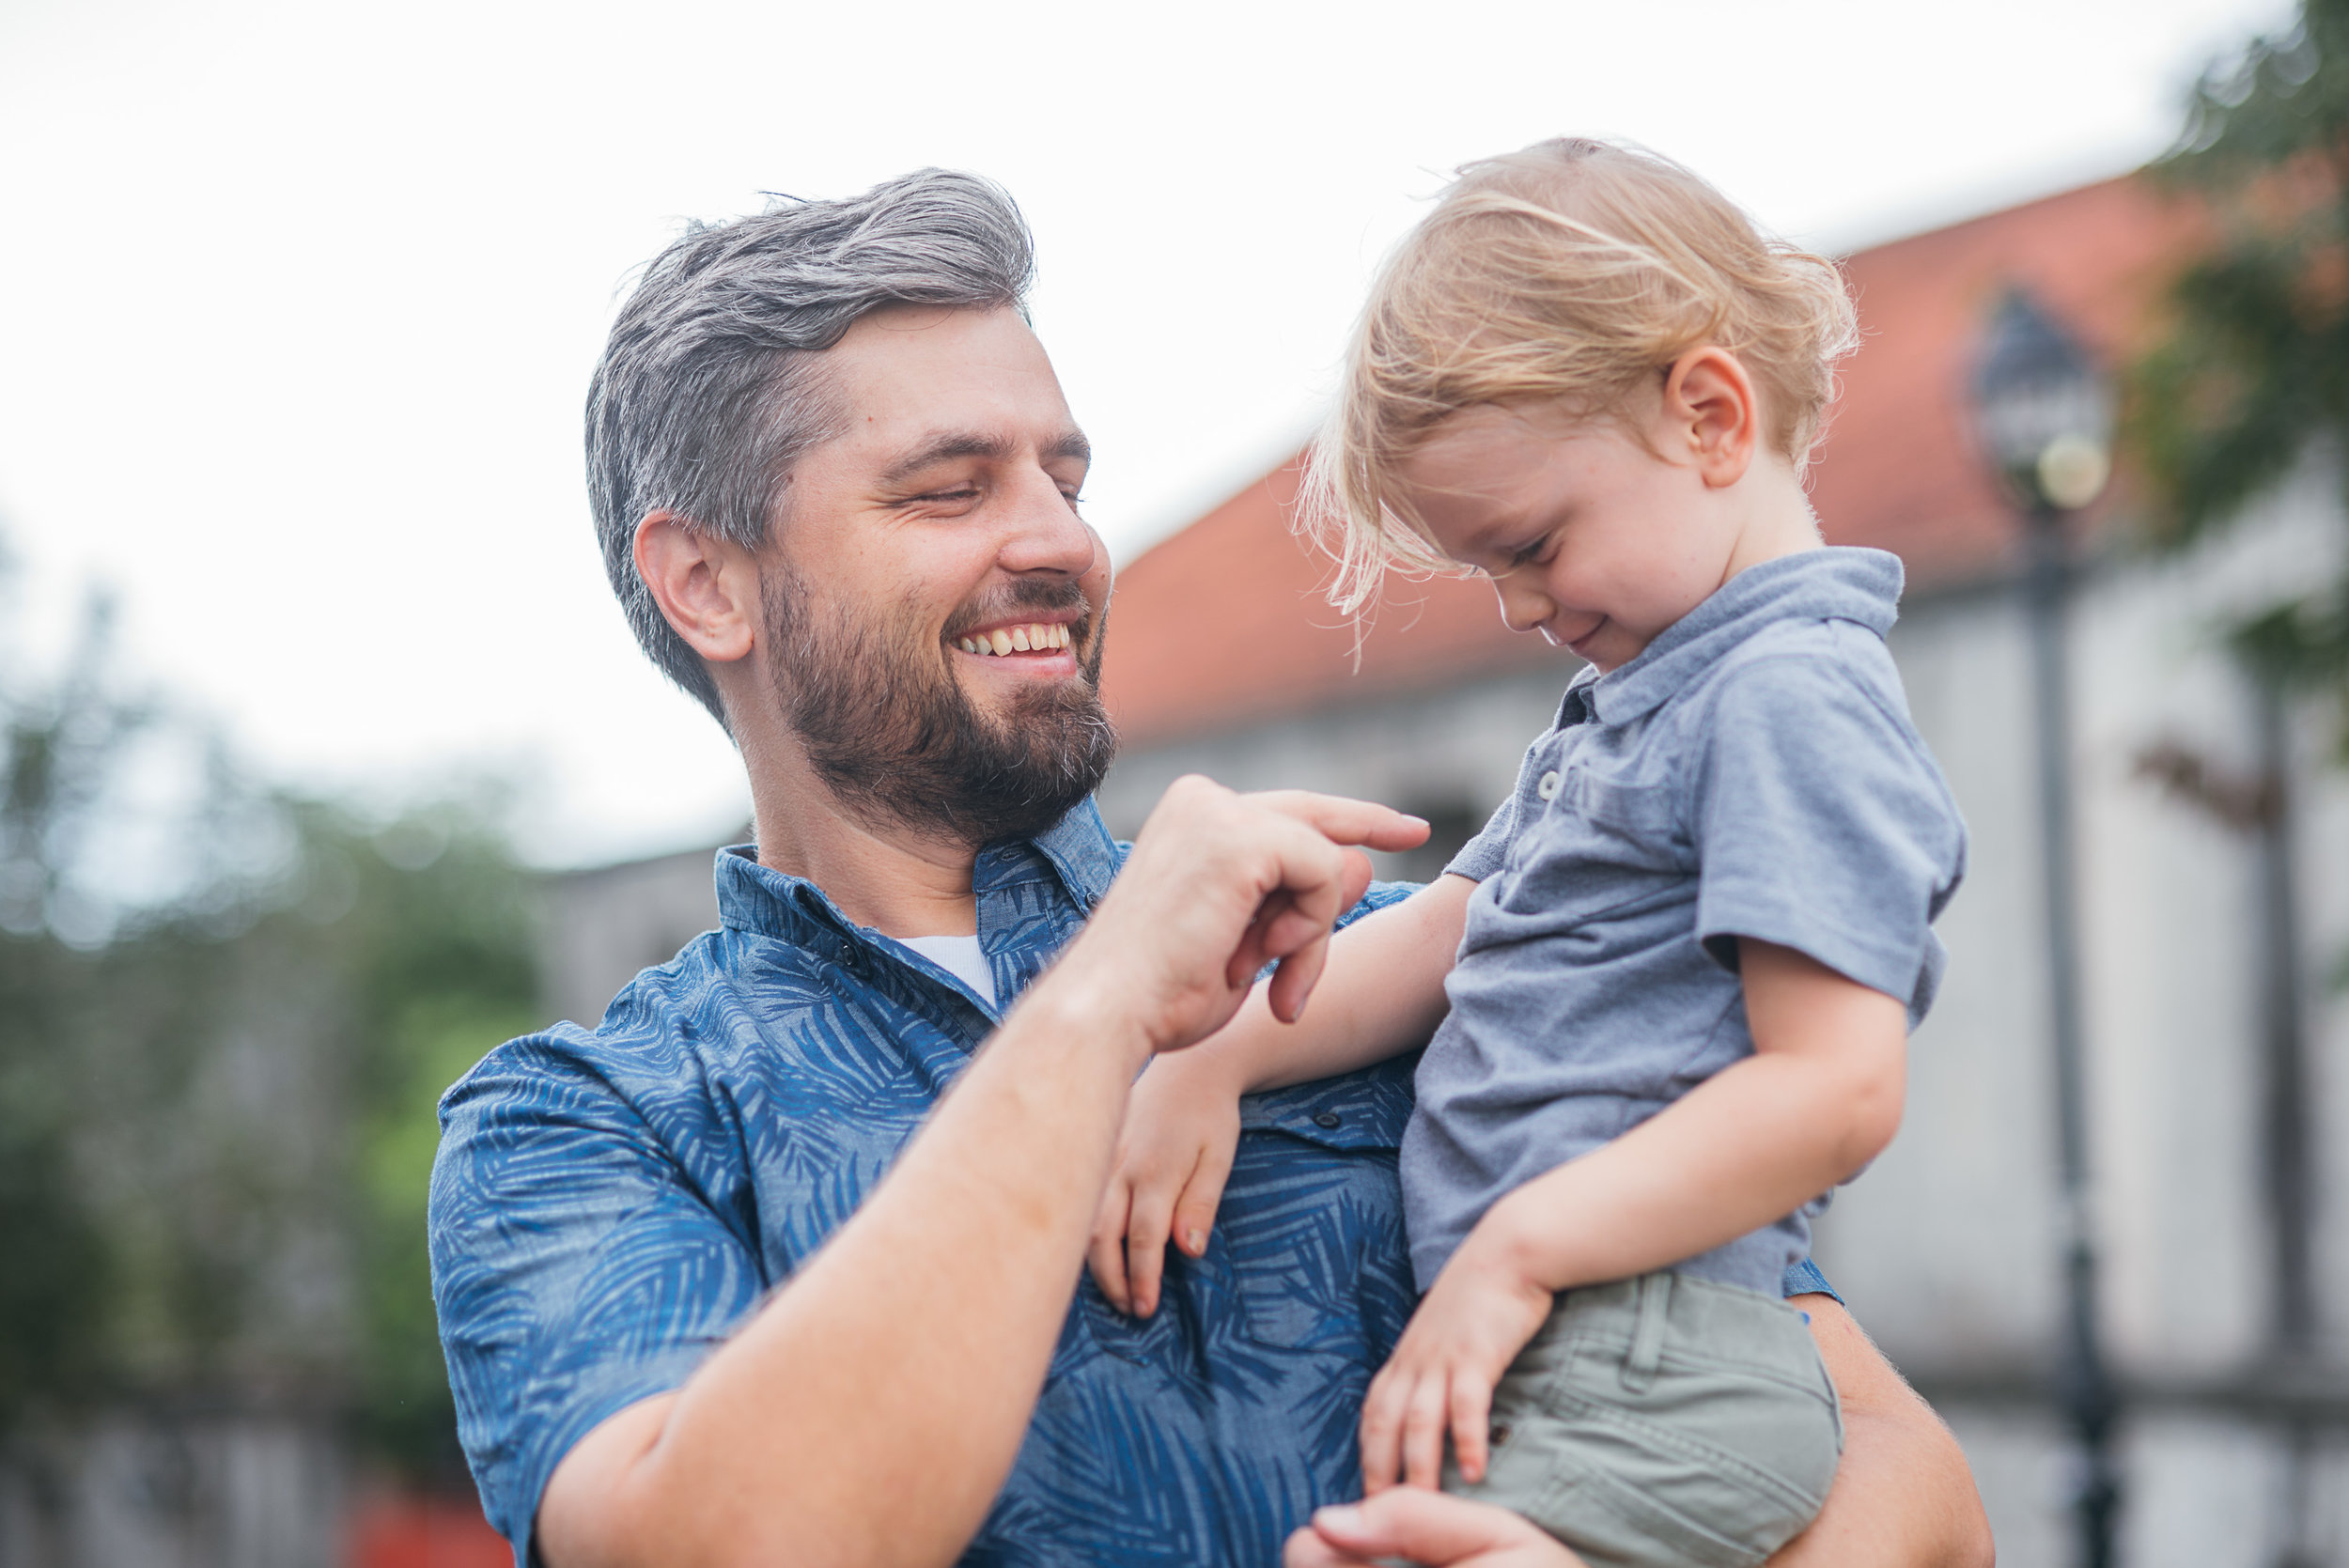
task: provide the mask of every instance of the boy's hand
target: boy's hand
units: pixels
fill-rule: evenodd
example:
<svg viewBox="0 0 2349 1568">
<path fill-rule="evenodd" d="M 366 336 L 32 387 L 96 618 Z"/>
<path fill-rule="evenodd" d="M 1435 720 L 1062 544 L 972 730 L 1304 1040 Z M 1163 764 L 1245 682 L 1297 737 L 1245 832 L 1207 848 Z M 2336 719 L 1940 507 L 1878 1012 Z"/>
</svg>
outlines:
<svg viewBox="0 0 2349 1568">
<path fill-rule="evenodd" d="M 1209 1043 L 1185 1052 L 1156 1057 L 1133 1088 L 1120 1138 L 1116 1165 L 1095 1222 L 1088 1260 L 1096 1282 L 1120 1312 L 1148 1318 L 1159 1303 L 1165 1248 L 1170 1238 L 1190 1257 L 1203 1255 L 1235 1155 L 1239 1129 L 1237 1100 L 1242 1088 Z"/>
<path fill-rule="evenodd" d="M 1397 1483 L 1433 1488 L 1439 1483 L 1444 1439 L 1449 1429 L 1462 1473 L 1470 1483 L 1484 1479 L 1488 1456 L 1488 1426 L 1492 1391 L 1507 1367 L 1549 1315 L 1553 1294 L 1508 1262 L 1495 1246 L 1479 1246 L 1483 1225 L 1457 1250 L 1414 1314 L 1391 1358 L 1370 1386 L 1361 1419 L 1361 1440 L 1365 1493 L 1376 1494 Z"/>
</svg>

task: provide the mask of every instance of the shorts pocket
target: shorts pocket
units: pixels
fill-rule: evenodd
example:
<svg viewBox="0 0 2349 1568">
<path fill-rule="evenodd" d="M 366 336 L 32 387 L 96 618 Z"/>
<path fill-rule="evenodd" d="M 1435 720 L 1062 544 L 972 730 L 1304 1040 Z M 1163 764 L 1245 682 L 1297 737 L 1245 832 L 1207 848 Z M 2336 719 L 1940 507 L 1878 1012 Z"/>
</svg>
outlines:
<svg viewBox="0 0 2349 1568">
<path fill-rule="evenodd" d="M 1759 1563 L 1811 1522 L 1824 1503 L 1841 1450 L 1841 1421 L 1823 1369 L 1789 1366 L 1770 1323 L 1745 1312 L 1734 1328 L 1760 1328 L 1762 1356 L 1748 1366 L 1717 1355 L 1693 1355 L 1685 1336 L 1641 1334 L 1640 1291 L 1628 1284 L 1603 1290 L 1608 1300 L 1560 1311 L 1495 1389 L 1496 1453 L 1487 1483 L 1469 1488 L 1448 1472 L 1446 1488 L 1503 1504 L 1530 1516 L 1599 1568 L 1659 1568 L 1685 1563 L 1740 1568 Z M 1755 1296 L 1754 1309 L 1776 1307 Z"/>
</svg>

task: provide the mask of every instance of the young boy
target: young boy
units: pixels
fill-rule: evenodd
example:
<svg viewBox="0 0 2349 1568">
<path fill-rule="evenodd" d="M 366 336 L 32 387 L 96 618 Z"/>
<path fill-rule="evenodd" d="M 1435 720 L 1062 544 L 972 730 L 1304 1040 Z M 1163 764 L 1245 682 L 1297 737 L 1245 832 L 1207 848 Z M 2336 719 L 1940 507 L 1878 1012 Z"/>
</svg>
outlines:
<svg viewBox="0 0 2349 1568">
<path fill-rule="evenodd" d="M 1731 204 L 1678 164 L 1607 143 L 1554 142 L 1469 167 L 1388 266 L 1366 310 L 1308 494 L 1340 536 L 1338 603 L 1359 612 L 1390 563 L 1488 574 L 1506 619 L 1586 659 L 1508 801 L 1435 885 L 1339 936 L 1309 1017 L 1283 1027 L 1258 1003 L 1217 1038 L 1144 1074 L 1095 1243 L 1095 1273 L 1121 1306 L 1148 1311 L 1164 1238 L 1198 1254 L 1237 1134 L 1237 1094 L 1359 1066 L 1428 1037 L 1400 1168 L 1422 1304 L 1368 1394 L 1360 1426 L 1365 1487 L 1440 1483 L 1524 1512 L 1595 1565 L 1758 1564 L 1816 1515 L 1842 1448 L 1834 1391 L 1781 1276 L 1808 1253 L 1808 1210 L 1884 1148 L 1901 1116 L 1906 1032 L 1931 1002 L 1944 957 L 1930 927 L 1963 875 L 1965 831 L 1884 649 L 1902 580 L 1893 556 L 1822 547 L 1800 477 L 1855 325 L 1833 267 L 1763 239 Z"/>
</svg>

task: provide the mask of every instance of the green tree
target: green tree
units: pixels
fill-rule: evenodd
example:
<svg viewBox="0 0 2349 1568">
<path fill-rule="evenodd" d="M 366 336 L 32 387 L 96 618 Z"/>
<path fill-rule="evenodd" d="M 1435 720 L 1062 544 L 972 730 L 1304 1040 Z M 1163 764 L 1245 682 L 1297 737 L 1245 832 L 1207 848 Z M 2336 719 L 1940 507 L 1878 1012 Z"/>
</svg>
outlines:
<svg viewBox="0 0 2349 1568">
<path fill-rule="evenodd" d="M 532 880 L 509 848 L 496 795 L 481 790 L 419 805 L 392 818 L 254 784 L 199 723 L 122 676 L 113 654 L 112 614 L 101 599 L 54 676 L 35 679 L 21 650 L 1 649 L 0 806 L 0 1446 L 64 1428 L 93 1405 L 158 1399 L 328 1400 L 381 1460 L 423 1482 L 462 1476 L 433 1322 L 423 1229 L 438 1094 L 491 1045 L 535 1021 Z M 151 800 L 156 777 L 182 781 L 167 806 Z"/>
<path fill-rule="evenodd" d="M 2231 524 L 2252 499 L 2285 476 L 2316 445 L 2349 454 L 2349 0 L 2306 0 L 2294 25 L 2211 64 L 2192 92 L 2181 138 L 2151 173 L 2211 215 L 2213 242 L 2176 280 L 2160 336 L 2131 369 L 2125 441 L 2153 491 L 2155 527 L 2161 541 L 2178 547 Z M 2289 686 L 2331 690 L 2349 710 L 2349 571 L 2266 607 L 2232 629 L 2235 644 L 2259 675 Z"/>
</svg>

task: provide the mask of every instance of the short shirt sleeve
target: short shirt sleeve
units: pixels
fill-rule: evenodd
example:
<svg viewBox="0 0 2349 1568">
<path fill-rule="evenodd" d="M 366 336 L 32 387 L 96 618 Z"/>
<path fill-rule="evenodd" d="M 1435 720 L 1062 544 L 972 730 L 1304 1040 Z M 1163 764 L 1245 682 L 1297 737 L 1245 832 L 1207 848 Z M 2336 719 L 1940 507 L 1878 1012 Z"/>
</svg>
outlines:
<svg viewBox="0 0 2349 1568">
<path fill-rule="evenodd" d="M 515 1545 L 517 1565 L 527 1565 L 536 1508 L 554 1467 L 586 1432 L 630 1404 L 677 1388 L 756 1303 L 763 1286 L 751 1250 L 698 1192 L 613 1086 L 550 1038 L 537 1035 L 502 1047 L 447 1094 L 442 1109 L 443 1135 L 432 1179 L 429 1236 L 436 1301 L 460 1430 L 491 1523 Z"/>
<path fill-rule="evenodd" d="M 1889 657 L 1872 636 L 1854 660 L 1788 653 L 1764 658 L 1724 675 L 1704 714 L 1691 816 L 1701 862 L 1697 934 L 1715 960 L 1735 970 L 1740 936 L 1782 944 L 1907 1005 L 1912 1026 L 1931 1006 L 1946 955 L 1931 925 L 1963 877 L 1966 834 L 1945 782 L 1906 716 Z"/>
<path fill-rule="evenodd" d="M 1782 1296 L 1814 1294 L 1825 1295 L 1842 1304 L 1843 1298 L 1812 1259 L 1806 1257 L 1785 1269 L 1781 1278 L 1781 1292 Z"/>
</svg>

